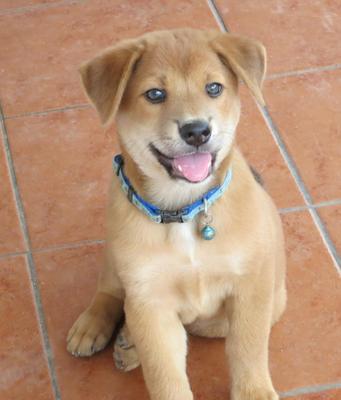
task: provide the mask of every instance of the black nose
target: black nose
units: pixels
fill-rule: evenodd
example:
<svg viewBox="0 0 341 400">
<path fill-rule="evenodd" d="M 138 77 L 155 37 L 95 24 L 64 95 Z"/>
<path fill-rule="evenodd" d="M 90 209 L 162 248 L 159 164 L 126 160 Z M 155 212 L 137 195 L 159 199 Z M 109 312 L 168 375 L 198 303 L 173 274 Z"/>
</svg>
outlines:
<svg viewBox="0 0 341 400">
<path fill-rule="evenodd" d="M 180 135 L 185 142 L 190 145 L 197 147 L 207 142 L 211 135 L 211 129 L 208 123 L 204 121 L 199 120 L 193 121 L 189 123 L 186 123 L 179 128 Z"/>
</svg>

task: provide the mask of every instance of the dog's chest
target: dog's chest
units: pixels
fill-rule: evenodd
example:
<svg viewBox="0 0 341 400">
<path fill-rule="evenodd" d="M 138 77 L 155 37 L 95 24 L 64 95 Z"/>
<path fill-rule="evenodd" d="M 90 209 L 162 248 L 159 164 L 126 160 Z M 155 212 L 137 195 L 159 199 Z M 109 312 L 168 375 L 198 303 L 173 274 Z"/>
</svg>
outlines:
<svg viewBox="0 0 341 400">
<path fill-rule="evenodd" d="M 210 241 L 206 241 L 201 238 L 196 221 L 186 223 L 180 224 L 175 223 L 166 226 L 167 234 L 160 243 L 159 248 L 155 247 L 155 251 L 145 253 L 145 260 L 140 259 L 135 270 L 133 285 L 131 286 L 131 280 L 123 276 L 121 280 L 125 280 L 134 292 L 134 296 L 143 294 L 158 301 L 161 297 L 163 303 L 176 304 L 183 323 L 189 323 L 199 316 L 211 316 L 218 310 L 226 296 L 230 294 L 232 290 L 234 277 L 241 274 L 243 269 L 243 259 L 239 257 L 240 247 L 226 245 L 226 239 L 221 231 L 221 236 Z"/>
<path fill-rule="evenodd" d="M 184 224 L 172 224 L 169 228 L 168 239 L 170 246 L 170 252 L 169 256 L 173 258 L 178 258 L 180 268 L 188 269 L 211 276 L 219 270 L 222 274 L 233 275 L 241 275 L 245 272 L 244 253 L 241 246 L 229 246 L 229 238 L 223 241 L 214 239 L 210 241 L 204 240 L 201 236 L 196 222 L 192 221 Z"/>
<path fill-rule="evenodd" d="M 194 222 L 187 222 L 189 223 L 177 224 L 173 224 L 169 226 L 168 239 L 172 248 L 173 248 L 175 252 L 179 254 L 179 256 L 186 258 L 192 267 L 200 267 L 200 260 L 198 259 L 197 238 L 196 227 Z"/>
<path fill-rule="evenodd" d="M 179 314 L 183 323 L 189 323 L 199 316 L 209 316 L 214 314 L 219 308 L 223 300 L 231 290 L 231 282 L 229 279 L 228 255 L 212 241 L 208 243 L 203 240 L 198 233 L 198 228 L 195 222 L 183 224 L 175 224 L 170 227 L 169 232 L 169 239 L 173 252 L 172 256 L 177 259 L 176 266 L 171 266 L 173 273 L 175 268 L 177 273 L 173 276 L 181 294 L 181 305 Z"/>
</svg>

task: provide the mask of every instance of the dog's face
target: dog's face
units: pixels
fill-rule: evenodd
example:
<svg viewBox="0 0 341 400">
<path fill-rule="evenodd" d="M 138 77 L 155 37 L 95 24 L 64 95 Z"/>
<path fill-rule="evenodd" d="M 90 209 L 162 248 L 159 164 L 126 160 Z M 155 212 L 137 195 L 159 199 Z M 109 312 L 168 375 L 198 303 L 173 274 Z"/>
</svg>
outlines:
<svg viewBox="0 0 341 400">
<path fill-rule="evenodd" d="M 186 29 L 151 33 L 134 40 L 123 42 L 86 64 L 81 70 L 84 84 L 90 98 L 94 103 L 104 123 L 108 123 L 115 114 L 120 138 L 122 145 L 145 175 L 156 180 L 165 179 L 179 182 L 183 185 L 192 185 L 206 181 L 214 172 L 229 152 L 233 142 L 235 129 L 239 119 L 240 109 L 238 94 L 238 78 L 242 78 L 257 98 L 262 101 L 260 87 L 265 71 L 265 52 L 263 47 L 255 41 L 217 32 L 208 32 Z"/>
<path fill-rule="evenodd" d="M 221 158 L 230 148 L 239 116 L 239 105 L 237 93 L 237 78 L 222 63 L 218 56 L 201 35 L 197 37 L 192 35 L 176 35 L 168 32 L 154 38 L 154 42 L 148 45 L 128 83 L 117 116 L 118 127 L 122 141 L 137 164 L 149 176 L 166 175 L 172 179 L 180 179 L 192 183 L 200 182 L 206 179 L 218 165 Z"/>
</svg>

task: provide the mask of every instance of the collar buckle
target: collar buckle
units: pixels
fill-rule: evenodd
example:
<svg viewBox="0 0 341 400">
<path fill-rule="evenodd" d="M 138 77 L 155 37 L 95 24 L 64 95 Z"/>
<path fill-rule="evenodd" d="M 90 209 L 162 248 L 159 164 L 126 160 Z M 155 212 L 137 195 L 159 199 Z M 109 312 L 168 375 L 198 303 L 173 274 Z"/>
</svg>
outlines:
<svg viewBox="0 0 341 400">
<path fill-rule="evenodd" d="M 183 220 L 183 211 L 181 210 L 172 211 L 164 210 L 160 210 L 161 221 L 159 222 L 166 224 L 176 222 L 181 223 L 185 222 Z"/>
</svg>

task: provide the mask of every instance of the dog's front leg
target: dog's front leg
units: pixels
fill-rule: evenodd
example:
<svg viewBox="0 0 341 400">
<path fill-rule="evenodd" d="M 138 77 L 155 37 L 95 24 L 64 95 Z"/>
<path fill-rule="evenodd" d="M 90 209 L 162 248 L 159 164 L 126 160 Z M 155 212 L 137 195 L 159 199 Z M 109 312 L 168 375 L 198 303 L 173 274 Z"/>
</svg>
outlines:
<svg viewBox="0 0 341 400">
<path fill-rule="evenodd" d="M 232 381 L 231 400 L 277 400 L 278 396 L 274 390 L 271 380 L 268 365 L 268 344 L 270 332 L 272 304 L 272 288 L 249 287 L 251 285 L 241 285 L 236 294 L 231 300 L 229 311 L 230 330 L 226 342 L 230 365 L 230 370 Z"/>
<path fill-rule="evenodd" d="M 191 391 L 186 373 L 186 355 L 187 351 L 186 334 L 185 330 L 175 311 L 168 306 L 162 308 L 158 305 L 146 304 L 127 297 L 125 301 L 125 306 L 126 320 L 138 353 L 147 387 L 152 400 L 192 400 L 193 396 Z"/>
</svg>

